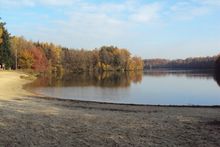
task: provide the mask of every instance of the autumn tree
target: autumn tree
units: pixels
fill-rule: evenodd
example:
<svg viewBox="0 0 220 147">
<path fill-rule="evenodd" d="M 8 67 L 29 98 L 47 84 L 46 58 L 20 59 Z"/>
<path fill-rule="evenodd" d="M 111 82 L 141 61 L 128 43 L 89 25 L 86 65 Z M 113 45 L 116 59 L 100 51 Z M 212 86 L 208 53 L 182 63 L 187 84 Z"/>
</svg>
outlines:
<svg viewBox="0 0 220 147">
<path fill-rule="evenodd" d="M 1 25 L 0 26 L 0 45 L 3 41 L 2 37 L 3 33 L 3 29 Z"/>
<path fill-rule="evenodd" d="M 31 53 L 31 49 L 33 49 L 35 47 L 33 43 L 30 41 L 25 40 L 23 37 L 18 37 L 12 36 L 14 37 L 11 37 L 10 41 L 11 45 L 11 49 L 12 55 L 16 61 L 14 61 L 18 63 L 17 64 L 18 68 L 23 69 L 31 69 L 34 62 L 34 57 L 32 51 Z"/>
<path fill-rule="evenodd" d="M 42 48 L 36 46 L 32 41 L 28 41 L 26 40 L 22 37 L 17 37 L 13 36 L 10 41 L 11 43 L 11 51 L 13 56 L 18 58 L 18 68 L 23 69 L 32 69 L 35 71 L 39 72 L 43 72 L 47 71 L 48 65 L 48 61 Z"/>
<path fill-rule="evenodd" d="M 91 60 L 91 66 L 92 70 L 97 71 L 99 71 L 100 64 L 99 66 L 100 62 L 99 51 L 96 49 L 92 51 L 91 54 L 92 54 L 91 57 L 92 55 Z"/>
<path fill-rule="evenodd" d="M 129 60 L 131 56 L 131 53 L 126 49 L 121 49 L 121 55 L 122 61 L 122 65 L 124 69 L 124 70 L 128 70 L 129 68 L 128 69 L 129 64 Z"/>
<path fill-rule="evenodd" d="M 47 71 L 48 65 L 48 61 L 44 53 L 41 48 L 34 47 L 30 50 L 33 56 L 33 63 L 31 67 L 36 71 L 40 72 L 44 72 Z"/>
<path fill-rule="evenodd" d="M 110 70 L 110 65 L 113 57 L 112 52 L 112 51 L 114 48 L 113 46 L 107 47 L 108 46 L 105 46 L 101 47 L 101 48 L 99 52 L 101 66 L 102 70 Z"/>
<path fill-rule="evenodd" d="M 34 57 L 31 51 L 29 50 L 28 50 L 24 49 L 26 50 L 21 50 L 19 54 L 18 62 L 19 68 L 26 69 L 31 69 L 31 68 L 33 65 L 34 61 Z"/>
<path fill-rule="evenodd" d="M 134 63 L 135 64 L 134 69 L 131 70 L 142 70 L 143 68 L 143 62 L 141 58 L 136 56 L 132 58 L 132 59 Z"/>
<path fill-rule="evenodd" d="M 100 48 L 99 55 L 101 67 L 101 69 L 105 71 L 106 70 L 139 70 L 143 69 L 143 63 L 141 59 L 142 58 L 137 57 L 131 58 L 131 55 L 129 51 L 125 49 L 120 49 L 116 47 L 110 46 L 104 46 Z"/>
<path fill-rule="evenodd" d="M 38 42 L 33 44 L 38 48 L 41 48 L 43 52 L 44 53 L 46 58 L 48 61 L 48 71 L 50 71 L 50 72 L 55 74 L 59 76 L 63 74 L 62 60 L 62 56 L 63 52 L 62 51 L 62 47 L 60 46 L 55 45 L 51 43 L 42 43 Z"/>
<path fill-rule="evenodd" d="M 23 58 L 21 56 L 24 54 L 22 53 L 21 55 L 21 51 L 22 52 L 25 50 L 31 50 L 29 49 L 33 48 L 33 43 L 24 39 L 23 37 L 18 37 L 14 36 L 10 38 L 10 42 L 11 46 L 10 51 L 11 49 L 12 56 L 14 60 L 14 66 L 15 68 L 20 67 L 22 67 L 18 64 L 21 62 L 18 62 L 19 58 Z"/>
</svg>

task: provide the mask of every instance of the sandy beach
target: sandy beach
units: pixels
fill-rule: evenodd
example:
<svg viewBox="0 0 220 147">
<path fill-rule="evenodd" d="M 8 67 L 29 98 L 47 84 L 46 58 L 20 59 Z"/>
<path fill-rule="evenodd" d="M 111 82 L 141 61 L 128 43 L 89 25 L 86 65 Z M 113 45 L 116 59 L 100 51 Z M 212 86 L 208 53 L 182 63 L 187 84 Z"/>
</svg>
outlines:
<svg viewBox="0 0 220 147">
<path fill-rule="evenodd" d="M 23 89 L 23 85 L 27 84 L 27 83 L 31 82 L 31 81 L 20 78 L 23 77 L 28 76 L 22 73 L 10 71 L 0 71 L 0 100 L 12 100 L 14 98 L 25 97 L 23 96 L 30 95 L 28 96 L 32 95 L 32 94 Z"/>
<path fill-rule="evenodd" d="M 118 146 L 164 146 L 179 146 L 220 147 L 220 107 L 174 107 L 152 106 L 125 105 L 90 102 L 86 102 L 70 100 L 62 100 L 51 98 L 37 96 L 23 89 L 23 86 L 32 81 L 19 78 L 25 74 L 13 72 L 0 71 L 0 147 L 49 147 L 94 146 L 99 147 L 103 146 L 107 147 Z"/>
</svg>

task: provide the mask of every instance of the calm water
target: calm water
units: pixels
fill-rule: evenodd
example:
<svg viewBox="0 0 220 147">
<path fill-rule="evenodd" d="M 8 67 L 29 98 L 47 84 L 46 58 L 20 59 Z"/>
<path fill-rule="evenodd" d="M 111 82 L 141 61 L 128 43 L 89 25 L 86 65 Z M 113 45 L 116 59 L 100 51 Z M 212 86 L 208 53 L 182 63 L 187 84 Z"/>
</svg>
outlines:
<svg viewBox="0 0 220 147">
<path fill-rule="evenodd" d="M 117 73 L 109 72 L 101 74 L 93 74 L 89 73 L 79 74 L 78 75 L 74 74 L 64 75 L 62 78 L 42 77 L 35 81 L 31 86 L 35 92 L 45 95 L 55 97 L 70 99 L 82 100 L 95 101 L 105 102 L 122 103 L 143 104 L 170 105 L 220 105 L 220 88 L 218 84 L 219 76 L 214 78 L 213 74 L 208 72 L 178 71 L 151 71 L 143 73 L 141 72 L 135 73 L 136 72 L 125 73 Z"/>
</svg>

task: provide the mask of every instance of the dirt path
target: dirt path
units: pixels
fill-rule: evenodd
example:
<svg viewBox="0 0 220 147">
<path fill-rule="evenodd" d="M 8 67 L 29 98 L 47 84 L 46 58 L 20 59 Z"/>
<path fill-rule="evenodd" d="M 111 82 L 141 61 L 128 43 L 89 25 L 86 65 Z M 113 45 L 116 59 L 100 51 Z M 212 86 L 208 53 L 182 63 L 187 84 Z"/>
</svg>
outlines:
<svg viewBox="0 0 220 147">
<path fill-rule="evenodd" d="M 203 146 L 216 147 L 220 146 L 220 108 L 207 108 L 203 107 L 199 108 L 181 107 L 168 107 L 146 106 L 122 105 L 108 104 L 88 102 L 72 101 L 67 101 L 29 96 L 27 92 L 22 92 L 22 96 L 18 93 L 11 94 L 10 97 L 0 97 L 0 147 L 12 147 L 16 146 L 23 147 L 37 146 L 48 147 L 53 147 L 57 146 L 61 147 L 76 146 L 82 147 L 87 146 L 144 146 Z M 0 92 L 2 92 L 3 87 L 0 82 Z M 0 72 L 0 81 L 2 80 L 2 75 Z M 10 86 L 7 86 L 8 90 L 10 90 Z M 19 94 L 16 96 L 12 95 Z"/>
</svg>

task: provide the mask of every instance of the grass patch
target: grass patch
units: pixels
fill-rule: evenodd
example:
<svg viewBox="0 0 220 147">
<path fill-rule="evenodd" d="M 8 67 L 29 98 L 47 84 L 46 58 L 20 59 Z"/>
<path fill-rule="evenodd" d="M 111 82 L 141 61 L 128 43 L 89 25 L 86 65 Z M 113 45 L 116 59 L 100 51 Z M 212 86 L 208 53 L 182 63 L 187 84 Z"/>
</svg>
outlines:
<svg viewBox="0 0 220 147">
<path fill-rule="evenodd" d="M 36 76 L 30 75 L 21 75 L 20 77 L 21 79 L 30 80 L 35 80 L 36 78 Z"/>
</svg>

